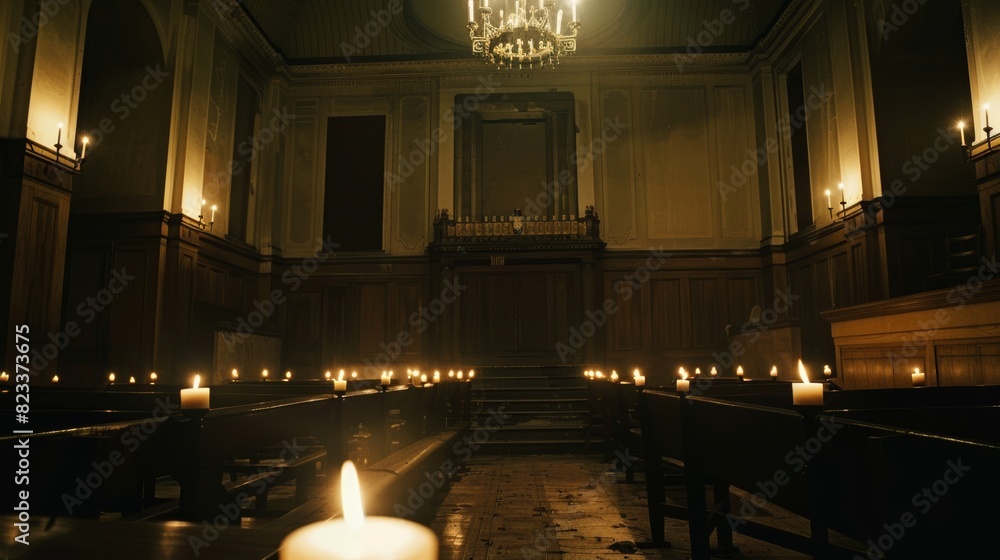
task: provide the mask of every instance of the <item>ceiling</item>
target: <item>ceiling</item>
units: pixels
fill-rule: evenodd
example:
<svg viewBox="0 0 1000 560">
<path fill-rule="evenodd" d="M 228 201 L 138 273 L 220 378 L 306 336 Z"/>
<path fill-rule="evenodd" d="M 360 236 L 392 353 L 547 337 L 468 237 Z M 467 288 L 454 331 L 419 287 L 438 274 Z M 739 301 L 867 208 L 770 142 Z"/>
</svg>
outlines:
<svg viewBox="0 0 1000 560">
<path fill-rule="evenodd" d="M 459 59 L 471 57 L 466 26 L 467 6 L 466 0 L 243 0 L 240 4 L 288 64 L 412 60 Z M 704 48 L 705 52 L 745 52 L 766 32 L 781 13 L 788 0 L 577 0 L 581 24 L 578 53 L 586 55 L 684 52 L 693 44 Z M 515 0 L 491 0 L 492 8 L 510 10 Z M 569 11 L 570 0 L 556 0 L 557 6 Z"/>
</svg>

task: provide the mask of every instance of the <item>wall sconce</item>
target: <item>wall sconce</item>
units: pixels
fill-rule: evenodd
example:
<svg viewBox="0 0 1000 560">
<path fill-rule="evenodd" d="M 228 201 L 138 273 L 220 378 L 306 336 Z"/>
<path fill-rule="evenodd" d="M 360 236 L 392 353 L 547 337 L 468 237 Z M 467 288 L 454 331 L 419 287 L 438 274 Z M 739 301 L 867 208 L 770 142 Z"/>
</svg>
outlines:
<svg viewBox="0 0 1000 560">
<path fill-rule="evenodd" d="M 828 204 L 828 210 L 830 214 L 830 218 L 835 221 L 843 221 L 846 216 L 846 200 L 844 192 L 844 183 L 838 183 L 838 189 L 841 195 L 841 202 L 840 200 L 841 209 L 838 213 L 838 218 L 834 219 L 833 207 L 831 197 L 831 190 L 827 189 L 825 192 Z"/>
<path fill-rule="evenodd" d="M 985 126 L 983 129 L 987 138 L 977 143 L 967 144 L 965 136 L 965 121 L 959 121 L 958 126 L 961 137 L 963 154 L 966 162 L 973 162 L 984 158 L 1000 150 L 1000 147 L 994 147 L 992 143 L 992 132 L 994 128 L 990 126 L 989 119 L 989 104 L 985 104 L 983 108 L 985 116 Z"/>
<path fill-rule="evenodd" d="M 207 203 L 205 199 L 202 199 L 201 204 L 201 212 L 198 217 L 198 223 L 199 227 L 203 230 L 208 229 L 208 231 L 212 231 L 215 219 L 215 215 L 217 210 L 217 205 L 212 204 L 211 209 L 211 217 L 210 221 L 206 222 L 204 220 L 204 208 Z"/>
</svg>

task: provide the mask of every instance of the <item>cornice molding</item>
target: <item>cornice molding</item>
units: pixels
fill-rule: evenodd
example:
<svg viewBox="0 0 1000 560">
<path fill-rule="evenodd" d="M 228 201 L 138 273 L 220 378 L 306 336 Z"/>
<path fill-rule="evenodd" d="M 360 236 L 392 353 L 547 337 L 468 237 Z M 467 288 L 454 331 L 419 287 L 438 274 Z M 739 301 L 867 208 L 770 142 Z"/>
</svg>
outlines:
<svg viewBox="0 0 1000 560">
<path fill-rule="evenodd" d="M 558 68 L 532 70 L 531 75 L 545 74 L 554 76 L 560 72 L 641 71 L 654 71 L 671 75 L 714 72 L 727 67 L 745 70 L 751 53 L 744 52 L 735 53 L 671 54 L 621 54 L 602 56 L 565 56 Z M 475 58 L 466 60 L 400 61 L 361 63 L 308 64 L 288 66 L 290 77 L 296 79 L 318 79 L 372 77 L 423 77 L 455 74 L 496 75 L 520 74 L 497 71 Z"/>
<path fill-rule="evenodd" d="M 278 72 L 287 65 L 284 58 L 273 46 L 257 25 L 249 17 L 239 0 L 200 0 L 203 11 L 209 15 L 226 38 L 235 45 L 242 45 L 250 48 L 251 52 L 258 57 L 257 63 L 262 66 L 270 66 L 271 70 Z"/>
</svg>

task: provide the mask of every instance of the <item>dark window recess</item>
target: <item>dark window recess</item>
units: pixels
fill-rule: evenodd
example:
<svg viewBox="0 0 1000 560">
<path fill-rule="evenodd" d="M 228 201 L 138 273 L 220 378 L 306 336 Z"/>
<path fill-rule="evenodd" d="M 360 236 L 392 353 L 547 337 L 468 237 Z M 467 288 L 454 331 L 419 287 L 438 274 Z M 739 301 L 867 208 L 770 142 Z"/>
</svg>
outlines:
<svg viewBox="0 0 1000 560">
<path fill-rule="evenodd" d="M 385 152 L 385 116 L 358 116 L 354 117 L 333 117 L 328 120 L 327 157 L 324 210 L 324 238 L 339 244 L 338 251 L 381 251 L 382 247 Z"/>
<path fill-rule="evenodd" d="M 813 224 L 812 196 L 806 123 L 802 121 L 800 109 L 805 106 L 805 97 L 803 77 L 801 63 L 790 70 L 786 77 L 787 97 L 789 113 L 789 122 L 799 124 L 791 127 L 791 135 L 790 139 L 792 151 L 793 177 L 795 189 L 795 202 L 798 231 Z"/>
<path fill-rule="evenodd" d="M 258 139 L 254 137 L 254 126 L 259 103 L 257 91 L 247 80 L 240 76 L 238 83 L 234 141 L 232 177 L 229 206 L 228 236 L 246 242 L 248 216 L 252 174 L 252 162 Z"/>
</svg>

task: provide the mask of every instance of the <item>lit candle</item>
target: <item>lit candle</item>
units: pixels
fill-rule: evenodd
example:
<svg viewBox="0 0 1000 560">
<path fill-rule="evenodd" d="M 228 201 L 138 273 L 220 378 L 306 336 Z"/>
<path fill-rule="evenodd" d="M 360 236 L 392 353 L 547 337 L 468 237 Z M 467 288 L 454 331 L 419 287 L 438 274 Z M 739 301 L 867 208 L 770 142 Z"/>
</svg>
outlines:
<svg viewBox="0 0 1000 560">
<path fill-rule="evenodd" d="M 926 378 L 925 373 L 921 372 L 918 368 L 914 368 L 914 373 L 911 375 L 913 387 L 920 387 L 926 385 Z"/>
<path fill-rule="evenodd" d="M 829 365 L 824 365 L 823 372 L 824 376 L 828 377 L 832 376 L 832 370 Z"/>
<path fill-rule="evenodd" d="M 772 380 L 776 380 L 778 376 L 778 370 L 776 366 L 777 365 L 773 365 L 770 371 L 770 376 Z"/>
<path fill-rule="evenodd" d="M 802 379 L 802 383 L 792 383 L 793 405 L 823 405 L 823 392 L 824 386 L 820 383 L 811 383 L 809 379 L 803 363 L 800 359 L 798 363 L 799 374 Z"/>
<path fill-rule="evenodd" d="M 441 376 L 440 371 L 436 370 L 433 374 L 433 375 L 432 379 L 434 383 L 439 383 L 441 378 Z"/>
<path fill-rule="evenodd" d="M 738 366 L 736 371 L 736 375 L 741 378 L 745 377 L 744 376 L 744 369 L 741 367 L 743 366 Z"/>
<path fill-rule="evenodd" d="M 712 366 L 710 370 L 710 375 L 712 376 L 716 376 L 718 373 L 717 368 L 714 366 Z"/>
<path fill-rule="evenodd" d="M 334 382 L 334 391 L 338 393 L 343 393 L 347 391 L 347 382 L 344 378 L 344 370 L 340 370 L 338 377 Z"/>
<path fill-rule="evenodd" d="M 129 381 L 130 384 L 135 384 L 136 382 L 136 380 L 134 376 L 130 376 Z"/>
<path fill-rule="evenodd" d="M 457 377 L 458 380 L 462 380 L 464 376 L 463 371 L 461 370 L 459 370 L 456 377 Z"/>
<path fill-rule="evenodd" d="M 61 143 L 61 136 L 63 128 L 63 123 L 59 121 L 58 125 L 57 134 L 57 141 L 54 145 L 59 146 Z"/>
<path fill-rule="evenodd" d="M 82 149 L 80 159 L 85 159 L 86 153 L 87 148 L 89 143 L 89 138 L 86 136 L 84 136 L 82 142 Z"/>
<path fill-rule="evenodd" d="M 450 377 L 448 378 L 454 378 L 455 374 L 454 370 L 449 370 L 448 376 Z"/>
<path fill-rule="evenodd" d="M 263 369 L 262 372 L 262 379 L 265 381 L 267 381 L 268 377 L 269 374 L 267 369 Z"/>
<path fill-rule="evenodd" d="M 696 377 L 702 374 L 700 368 L 696 367 L 694 374 Z"/>
<path fill-rule="evenodd" d="M 828 202 L 828 208 L 832 210 L 831 193 L 831 192 L 828 188 L 825 192 Z"/>
<path fill-rule="evenodd" d="M 292 373 L 290 371 L 286 371 L 285 378 L 284 382 L 285 381 L 289 381 L 292 377 Z"/>
<path fill-rule="evenodd" d="M 1 372 L 0 373 L 0 382 L 2 382 L 6 383 L 9 379 L 9 374 L 5 371 Z"/>
<path fill-rule="evenodd" d="M 965 125 L 964 121 L 959 121 L 958 124 L 958 128 L 960 129 L 961 141 L 961 146 L 964 147 L 968 144 L 966 142 L 965 129 Z"/>
<path fill-rule="evenodd" d="M 841 203 L 845 203 L 846 202 L 845 193 L 845 188 L 844 183 L 839 183 L 838 186 L 838 190 L 840 191 L 841 199 Z"/>
<path fill-rule="evenodd" d="M 212 205 L 211 210 L 212 212 L 211 217 L 211 221 L 213 224 L 215 220 L 215 216 L 217 209 L 217 205 Z"/>
<path fill-rule="evenodd" d="M 392 517 L 375 516 L 365 517 L 363 510 L 361 492 L 356 469 L 352 462 L 346 461 L 341 472 L 342 518 L 310 524 L 294 531 L 282 541 L 279 554 L 280 560 L 437 560 L 439 549 L 437 537 L 430 529 L 411 521 Z"/>
<path fill-rule="evenodd" d="M 149 377 L 150 383 L 151 384 L 155 384 L 155 383 L 158 378 L 157 374 L 155 372 L 151 372 Z"/>
<path fill-rule="evenodd" d="M 324 376 L 326 380 L 331 380 L 332 378 L 332 374 L 329 370 L 325 372 Z"/>
<path fill-rule="evenodd" d="M 683 367 L 680 367 L 679 373 L 682 378 L 676 381 L 676 391 L 681 393 L 685 393 L 689 392 L 690 388 L 690 382 L 687 373 Z"/>
<path fill-rule="evenodd" d="M 200 380 L 200 375 L 195 375 L 193 387 L 188 389 L 183 389 L 180 391 L 181 409 L 210 409 L 210 388 L 199 388 Z"/>
<path fill-rule="evenodd" d="M 53 384 L 57 384 L 59 381 L 59 377 L 57 374 L 53 376 L 52 381 Z"/>
<path fill-rule="evenodd" d="M 633 379 L 642 375 L 639 369 L 637 367 L 633 372 Z"/>
<path fill-rule="evenodd" d="M 381 386 L 383 386 L 387 387 L 391 384 L 391 379 L 387 373 L 383 371 L 380 381 Z"/>
<path fill-rule="evenodd" d="M 201 202 L 201 207 L 199 212 L 201 217 L 202 216 L 204 215 L 204 207 L 207 203 L 205 199 L 202 199 Z"/>
<path fill-rule="evenodd" d="M 604 375 L 602 371 L 598 370 L 595 373 L 596 380 L 597 379 L 604 379 Z"/>
<path fill-rule="evenodd" d="M 108 379 L 109 383 L 114 384 L 115 382 L 116 377 L 114 373 L 113 372 L 109 374 Z"/>
<path fill-rule="evenodd" d="M 471 379 L 475 377 L 475 372 L 474 370 L 470 370 L 468 374 L 469 379 Z"/>
<path fill-rule="evenodd" d="M 646 383 L 646 377 L 642 375 L 638 375 L 634 377 L 634 382 L 636 387 L 644 387 Z"/>
<path fill-rule="evenodd" d="M 613 383 L 617 383 L 619 379 L 619 377 L 616 371 L 614 370 L 613 370 L 610 376 L 610 381 Z"/>
<path fill-rule="evenodd" d="M 984 108 L 985 114 L 986 128 L 990 128 L 989 119 L 989 112 L 990 105 L 985 103 Z"/>
<path fill-rule="evenodd" d="M 234 380 L 239 378 L 239 374 L 237 369 L 235 367 L 231 372 L 231 376 Z"/>
</svg>

